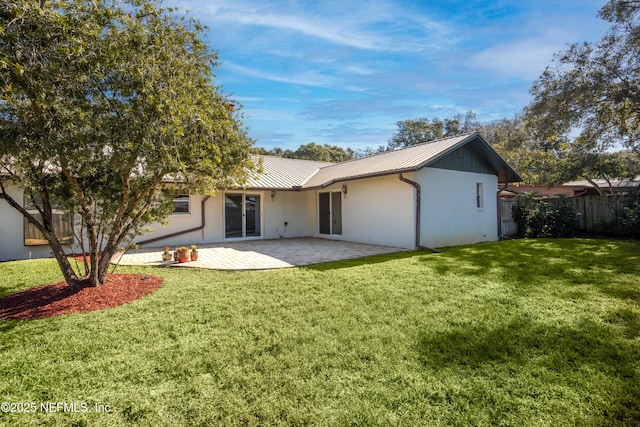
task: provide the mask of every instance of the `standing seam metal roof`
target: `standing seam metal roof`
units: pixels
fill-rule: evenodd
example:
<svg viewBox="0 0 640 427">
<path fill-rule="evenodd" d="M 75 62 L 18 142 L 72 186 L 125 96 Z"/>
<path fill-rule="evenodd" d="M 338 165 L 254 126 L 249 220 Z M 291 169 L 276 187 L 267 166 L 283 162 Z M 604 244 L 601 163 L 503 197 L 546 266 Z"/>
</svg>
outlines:
<svg viewBox="0 0 640 427">
<path fill-rule="evenodd" d="M 381 175 L 412 170 L 416 170 L 469 139 L 471 135 L 462 135 L 456 137 L 438 140 L 393 151 L 386 152 L 369 157 L 346 162 L 322 168 L 307 181 L 303 187 L 308 188 L 326 186 L 336 181 L 376 175 Z"/>
<path fill-rule="evenodd" d="M 301 187 L 303 183 L 319 169 L 334 164 L 327 162 L 323 162 L 295 159 L 282 158 L 273 156 L 255 156 L 262 160 L 263 168 L 263 173 L 249 180 L 248 187 L 253 188 L 278 189 L 283 190 L 297 187 Z"/>
<path fill-rule="evenodd" d="M 479 134 L 473 133 L 433 141 L 397 150 L 382 153 L 368 157 L 335 164 L 295 159 L 288 159 L 270 156 L 262 156 L 264 173 L 250 181 L 249 187 L 269 189 L 307 189 L 325 187 L 335 182 L 367 177 L 385 175 L 402 172 L 415 171 L 437 160 L 447 154 L 468 143 L 480 152 L 494 168 L 498 173 L 500 182 L 517 182 L 522 180 Z"/>
</svg>

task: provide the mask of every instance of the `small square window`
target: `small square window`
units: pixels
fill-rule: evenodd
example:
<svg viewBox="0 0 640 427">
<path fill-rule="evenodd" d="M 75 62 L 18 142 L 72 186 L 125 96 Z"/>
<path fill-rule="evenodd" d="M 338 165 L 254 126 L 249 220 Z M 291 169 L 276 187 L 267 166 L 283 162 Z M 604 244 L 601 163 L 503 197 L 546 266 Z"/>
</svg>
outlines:
<svg viewBox="0 0 640 427">
<path fill-rule="evenodd" d="M 174 208 L 173 210 L 173 214 L 186 214 L 190 213 L 190 199 L 189 195 L 177 195 L 173 200 L 173 204 Z"/>
<path fill-rule="evenodd" d="M 481 183 L 477 183 L 476 186 L 476 202 L 478 210 L 483 208 L 483 184 Z"/>
</svg>

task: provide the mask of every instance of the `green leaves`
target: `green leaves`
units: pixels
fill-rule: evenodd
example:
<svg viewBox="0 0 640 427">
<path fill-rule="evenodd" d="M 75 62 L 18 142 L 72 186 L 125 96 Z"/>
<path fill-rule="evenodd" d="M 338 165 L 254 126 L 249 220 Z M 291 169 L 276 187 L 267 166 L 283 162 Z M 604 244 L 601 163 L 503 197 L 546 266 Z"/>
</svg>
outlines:
<svg viewBox="0 0 640 427">
<path fill-rule="evenodd" d="M 476 114 L 469 110 L 465 115 L 457 114 L 450 118 L 441 119 L 437 118 L 430 119 L 426 118 L 412 119 L 397 122 L 398 129 L 397 133 L 392 136 L 387 147 L 390 150 L 428 142 L 438 139 L 459 135 L 466 132 L 470 132 L 480 126 L 476 119 Z"/>
<path fill-rule="evenodd" d="M 614 23 L 608 33 L 598 42 L 572 45 L 567 51 L 556 54 L 553 62 L 534 84 L 531 90 L 534 99 L 525 112 L 531 131 L 539 140 L 550 140 L 554 137 L 570 139 L 577 134 L 575 141 L 590 150 L 605 151 L 613 147 L 637 148 L 640 135 L 640 36 L 639 16 L 640 3 L 617 0 L 612 0 L 601 9 L 600 16 Z"/>
<path fill-rule="evenodd" d="M 640 17 L 640 2 L 634 1 L 612 0 L 601 9 L 600 16 L 613 23 L 608 33 L 598 42 L 574 44 L 567 51 L 556 54 L 553 62 L 531 87 L 532 102 L 525 110 L 524 118 L 527 128 L 540 152 L 555 159 L 553 179 L 546 181 L 550 184 L 557 184 L 575 179 L 603 179 L 607 180 L 640 174 L 639 157 L 635 153 L 635 161 L 630 163 L 626 160 L 634 156 L 631 151 L 640 148 Z M 619 149 L 628 150 L 617 153 L 612 152 Z M 597 187 L 599 193 L 604 194 L 603 190 Z"/>
<path fill-rule="evenodd" d="M 192 192 L 211 192 L 230 183 L 243 183 L 253 166 L 250 156 L 252 142 L 228 109 L 228 99 L 211 80 L 211 68 L 217 58 L 202 40 L 203 27 L 193 19 L 188 20 L 154 2 L 103 0 L 88 3 L 81 0 L 61 0 L 46 2 L 24 0 L 0 14 L 0 25 L 4 32 L 0 50 L 0 91 L 4 99 L 0 106 L 0 140 L 12 142 L 0 145 L 0 166 L 10 167 L 14 180 L 36 190 L 51 181 L 52 196 L 82 212 L 92 250 L 98 251 L 98 238 L 108 242 L 104 252 L 107 257 L 130 232 L 140 229 L 143 222 L 161 220 L 168 213 L 165 204 L 156 202 L 160 183 L 166 174 L 187 178 L 175 185 L 176 192 L 189 183 Z"/>
</svg>

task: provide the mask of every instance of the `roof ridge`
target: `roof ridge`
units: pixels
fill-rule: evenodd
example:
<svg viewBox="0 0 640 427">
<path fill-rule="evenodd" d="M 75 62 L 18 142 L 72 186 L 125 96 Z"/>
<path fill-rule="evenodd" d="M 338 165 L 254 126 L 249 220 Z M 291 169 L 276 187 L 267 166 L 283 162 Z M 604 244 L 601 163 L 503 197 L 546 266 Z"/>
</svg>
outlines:
<svg viewBox="0 0 640 427">
<path fill-rule="evenodd" d="M 368 156 L 349 160 L 343 162 L 339 162 L 327 165 L 320 168 L 323 169 L 340 165 L 344 165 L 350 163 L 372 158 L 388 154 L 426 145 L 448 140 L 458 138 L 465 137 L 465 139 L 475 135 L 479 135 L 479 132 L 468 132 L 446 137 L 438 138 L 434 140 L 424 142 L 391 150 L 376 152 Z"/>
<path fill-rule="evenodd" d="M 439 138 L 433 140 L 407 146 L 401 147 L 394 151 L 399 151 L 426 145 L 453 139 L 465 137 L 466 138 L 479 134 L 478 132 L 468 132 L 466 133 L 462 133 L 451 136 Z"/>
<path fill-rule="evenodd" d="M 274 155 L 261 154 L 257 153 L 259 154 L 251 154 L 254 156 L 261 157 L 265 157 L 277 159 L 280 159 L 288 161 L 296 161 L 314 163 L 323 163 L 327 165 L 331 165 L 338 164 L 334 162 L 330 162 L 319 160 L 302 159 L 298 158 L 291 158 Z"/>
</svg>

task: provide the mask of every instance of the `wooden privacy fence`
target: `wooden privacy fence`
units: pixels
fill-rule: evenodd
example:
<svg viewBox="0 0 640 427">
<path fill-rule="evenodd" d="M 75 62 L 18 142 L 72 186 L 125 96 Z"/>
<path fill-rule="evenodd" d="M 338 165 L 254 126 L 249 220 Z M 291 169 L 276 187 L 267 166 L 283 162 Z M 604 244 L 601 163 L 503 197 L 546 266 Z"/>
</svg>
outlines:
<svg viewBox="0 0 640 427">
<path fill-rule="evenodd" d="M 580 196 L 571 199 L 578 214 L 579 224 L 579 231 L 591 234 L 596 234 L 609 233 L 618 234 L 624 231 L 619 219 L 619 213 L 622 209 L 628 196 L 624 195 L 612 195 L 608 196 Z"/>
<path fill-rule="evenodd" d="M 633 195 L 623 194 L 616 194 L 605 196 L 581 196 L 569 198 L 578 214 L 579 228 L 579 232 L 590 234 L 625 234 L 625 225 L 620 222 L 619 213 L 625 205 L 625 203 L 633 197 Z M 517 199 L 502 199 L 500 214 L 501 236 L 506 237 L 511 237 L 517 235 L 517 225 L 512 217 L 512 208 L 518 204 Z M 556 203 L 561 199 L 555 198 L 542 200 L 552 204 Z"/>
<path fill-rule="evenodd" d="M 500 235 L 506 237 L 512 237 L 517 235 L 517 224 L 512 217 L 512 211 L 513 207 L 517 205 L 518 201 L 514 198 L 507 199 L 501 199 L 500 213 Z"/>
</svg>

